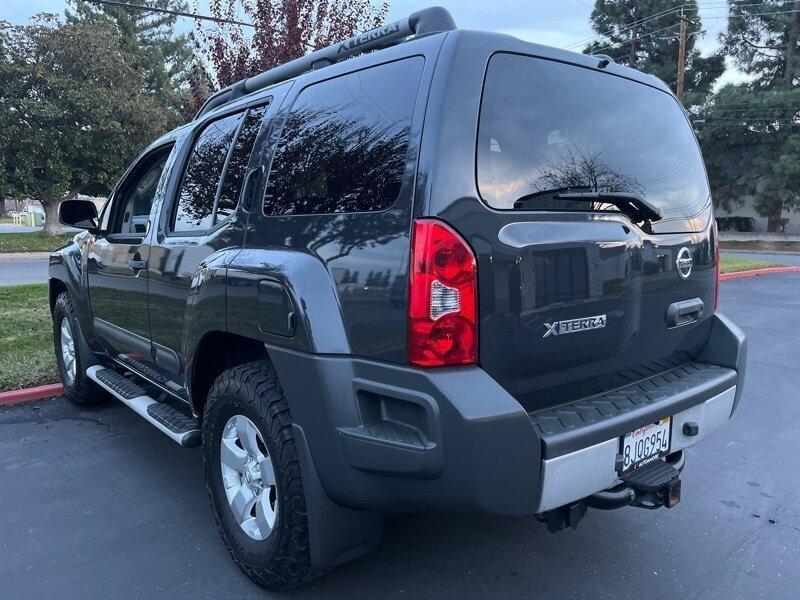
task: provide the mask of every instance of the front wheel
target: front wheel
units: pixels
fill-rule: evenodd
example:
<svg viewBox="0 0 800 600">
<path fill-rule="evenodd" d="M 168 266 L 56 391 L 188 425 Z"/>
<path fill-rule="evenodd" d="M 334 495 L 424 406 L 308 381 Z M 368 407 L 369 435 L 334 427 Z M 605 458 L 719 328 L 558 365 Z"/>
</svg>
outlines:
<svg viewBox="0 0 800 600">
<path fill-rule="evenodd" d="M 85 370 L 87 366 L 81 352 L 80 336 L 82 335 L 79 323 L 69 296 L 66 292 L 59 295 L 55 303 L 52 316 L 53 320 L 56 361 L 63 385 L 67 395 L 74 404 L 81 406 L 99 402 L 107 397 L 104 391 L 85 375 Z"/>
<path fill-rule="evenodd" d="M 214 383 L 205 407 L 202 431 L 206 483 L 215 519 L 225 544 L 240 569 L 256 583 L 269 589 L 281 589 L 300 585 L 315 575 L 311 566 L 306 504 L 289 408 L 274 370 L 268 362 L 240 365 L 222 373 Z"/>
</svg>

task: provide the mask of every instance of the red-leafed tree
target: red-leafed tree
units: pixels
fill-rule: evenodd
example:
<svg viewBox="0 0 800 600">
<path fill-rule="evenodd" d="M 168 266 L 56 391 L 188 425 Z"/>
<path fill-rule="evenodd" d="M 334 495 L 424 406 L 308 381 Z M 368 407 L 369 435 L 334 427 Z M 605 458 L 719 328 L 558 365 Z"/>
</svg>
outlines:
<svg viewBox="0 0 800 600">
<path fill-rule="evenodd" d="M 195 66 L 190 78 L 193 109 L 197 109 L 211 92 L 358 33 L 381 25 L 388 11 L 388 3 L 375 4 L 372 0 L 210 0 L 211 16 L 228 21 L 243 21 L 253 23 L 254 28 L 226 23 L 218 23 L 208 26 L 198 21 L 191 37 L 195 52 Z"/>
</svg>

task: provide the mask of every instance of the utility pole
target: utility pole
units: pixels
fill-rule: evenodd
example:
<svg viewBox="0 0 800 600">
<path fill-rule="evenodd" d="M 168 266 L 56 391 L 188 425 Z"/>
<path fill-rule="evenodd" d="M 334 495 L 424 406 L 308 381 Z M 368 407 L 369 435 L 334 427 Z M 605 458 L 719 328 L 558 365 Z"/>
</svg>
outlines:
<svg viewBox="0 0 800 600">
<path fill-rule="evenodd" d="M 629 65 L 632 69 L 637 67 L 637 59 L 636 54 L 638 43 L 638 5 L 634 3 L 634 9 L 633 20 L 634 24 L 631 31 L 631 41 L 629 57 Z"/>
<path fill-rule="evenodd" d="M 677 71 L 676 94 L 678 100 L 682 101 L 684 90 L 685 66 L 685 60 L 687 36 L 687 26 L 688 20 L 684 15 L 684 11 L 681 9 L 680 22 L 680 29 L 678 54 Z"/>
</svg>

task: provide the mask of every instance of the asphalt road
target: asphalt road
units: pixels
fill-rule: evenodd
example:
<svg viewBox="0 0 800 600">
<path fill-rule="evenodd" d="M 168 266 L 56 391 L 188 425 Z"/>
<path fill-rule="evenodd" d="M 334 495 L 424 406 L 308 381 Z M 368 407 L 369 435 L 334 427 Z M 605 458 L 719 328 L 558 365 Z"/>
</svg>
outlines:
<svg viewBox="0 0 800 600">
<path fill-rule="evenodd" d="M 22 253 L 6 254 L 0 253 L 0 286 L 4 286 L 37 283 L 46 283 L 48 278 L 48 259 L 49 253 L 40 253 Z"/>
<path fill-rule="evenodd" d="M 688 452 L 681 505 L 671 510 L 648 511 L 631 508 L 608 512 L 590 511 L 578 529 L 553 535 L 533 519 L 451 515 L 406 515 L 388 517 L 381 546 L 373 553 L 341 567 L 297 591 L 280 595 L 263 592 L 242 576 L 227 555 L 215 529 L 206 498 L 199 450 L 182 450 L 121 404 L 83 411 L 61 400 L 0 410 L 0 597 L 5 599 L 214 598 L 518 598 L 709 599 L 797 598 L 800 581 L 800 401 L 800 335 L 800 273 L 723 282 L 720 308 L 744 328 L 750 339 L 749 372 L 742 405 L 730 425 Z"/>
</svg>

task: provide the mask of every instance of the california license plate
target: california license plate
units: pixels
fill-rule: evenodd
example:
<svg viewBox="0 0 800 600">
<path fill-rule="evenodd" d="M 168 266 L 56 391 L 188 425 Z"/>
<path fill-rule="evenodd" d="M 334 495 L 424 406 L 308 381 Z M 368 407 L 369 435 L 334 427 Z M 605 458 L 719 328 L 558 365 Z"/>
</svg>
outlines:
<svg viewBox="0 0 800 600">
<path fill-rule="evenodd" d="M 665 417 L 658 422 L 645 425 L 623 436 L 621 440 L 621 452 L 623 459 L 621 473 L 630 471 L 668 454 L 670 445 L 670 439 L 671 417 Z"/>
</svg>

